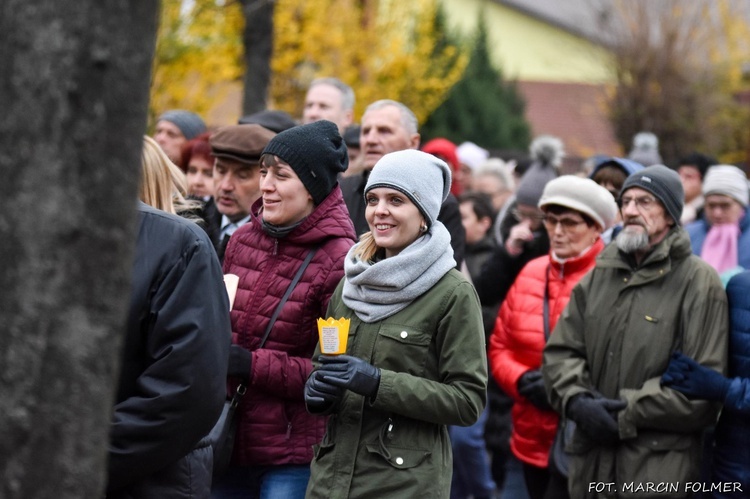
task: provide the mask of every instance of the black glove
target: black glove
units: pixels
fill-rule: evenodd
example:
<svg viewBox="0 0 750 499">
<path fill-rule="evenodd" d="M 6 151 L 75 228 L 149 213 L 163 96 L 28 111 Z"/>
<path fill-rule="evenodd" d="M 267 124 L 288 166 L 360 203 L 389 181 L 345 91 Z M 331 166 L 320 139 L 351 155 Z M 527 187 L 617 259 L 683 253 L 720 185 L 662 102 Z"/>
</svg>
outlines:
<svg viewBox="0 0 750 499">
<path fill-rule="evenodd" d="M 618 412 L 622 410 L 627 406 L 627 402 L 620 400 L 604 398 L 593 398 L 587 394 L 576 395 L 568 404 L 566 415 L 577 423 L 578 427 L 593 439 L 605 443 L 615 443 L 619 441 Z"/>
<path fill-rule="evenodd" d="M 308 378 L 305 385 L 304 394 L 305 402 L 309 412 L 314 413 L 320 413 L 325 412 L 339 402 L 344 391 L 343 388 L 333 385 L 323 380 L 320 371 L 315 371 Z"/>
<path fill-rule="evenodd" d="M 351 391 L 374 399 L 378 390 L 381 375 L 380 370 L 362 359 L 346 355 L 330 356 L 321 355 L 318 360 L 322 365 L 318 371 L 324 381 L 339 387 L 345 388 Z"/>
<path fill-rule="evenodd" d="M 518 379 L 517 386 L 518 393 L 522 396 L 526 398 L 537 408 L 544 411 L 551 411 L 552 408 L 548 400 L 541 372 L 538 370 L 528 370 Z"/>
<path fill-rule="evenodd" d="M 248 381 L 251 375 L 252 353 L 238 345 L 233 344 L 230 347 L 228 367 L 227 375 L 229 376 L 242 378 L 243 380 Z"/>
<path fill-rule="evenodd" d="M 674 352 L 667 369 L 661 379 L 661 383 L 682 393 L 691 399 L 703 399 L 723 402 L 726 397 L 731 381 L 720 373 L 701 364 L 679 352 Z"/>
</svg>

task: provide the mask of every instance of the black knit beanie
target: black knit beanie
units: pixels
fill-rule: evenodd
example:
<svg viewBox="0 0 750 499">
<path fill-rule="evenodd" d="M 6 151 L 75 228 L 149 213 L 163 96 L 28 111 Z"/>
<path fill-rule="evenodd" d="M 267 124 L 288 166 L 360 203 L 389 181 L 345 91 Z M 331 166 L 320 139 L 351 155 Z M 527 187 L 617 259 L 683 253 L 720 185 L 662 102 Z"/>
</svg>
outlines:
<svg viewBox="0 0 750 499">
<path fill-rule="evenodd" d="M 684 190 L 679 175 L 673 170 L 663 165 L 653 165 L 636 172 L 627 177 L 621 190 L 620 199 L 628 188 L 637 187 L 643 189 L 651 193 L 660 201 L 676 224 L 679 225 L 684 203 Z"/>
<path fill-rule="evenodd" d="M 315 204 L 320 204 L 330 193 L 336 185 L 338 173 L 346 171 L 348 164 L 348 155 L 346 147 L 336 125 L 330 121 L 322 120 L 308 124 L 296 126 L 276 135 L 263 150 L 262 155 L 269 154 L 276 156 L 289 164 L 298 176 L 312 197 Z"/>
</svg>

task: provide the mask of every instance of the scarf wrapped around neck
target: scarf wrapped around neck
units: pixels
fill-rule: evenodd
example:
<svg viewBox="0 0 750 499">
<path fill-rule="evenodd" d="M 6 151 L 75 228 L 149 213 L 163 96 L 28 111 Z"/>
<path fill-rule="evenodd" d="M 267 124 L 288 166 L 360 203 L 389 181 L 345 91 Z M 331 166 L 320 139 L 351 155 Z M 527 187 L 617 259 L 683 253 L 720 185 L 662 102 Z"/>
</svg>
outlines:
<svg viewBox="0 0 750 499">
<path fill-rule="evenodd" d="M 719 274 L 738 266 L 738 242 L 740 234 L 739 223 L 733 223 L 731 224 L 721 224 L 711 226 L 704 240 L 700 256 L 704 260 L 717 270 Z"/>
<path fill-rule="evenodd" d="M 450 233 L 441 222 L 435 222 L 429 232 L 419 238 L 396 255 L 376 262 L 361 261 L 354 253 L 360 243 L 351 248 L 345 260 L 345 280 L 343 290 L 343 301 L 364 322 L 371 323 L 384 319 L 404 309 L 412 302 L 427 291 L 456 265 L 450 243 L 451 239 Z"/>
</svg>

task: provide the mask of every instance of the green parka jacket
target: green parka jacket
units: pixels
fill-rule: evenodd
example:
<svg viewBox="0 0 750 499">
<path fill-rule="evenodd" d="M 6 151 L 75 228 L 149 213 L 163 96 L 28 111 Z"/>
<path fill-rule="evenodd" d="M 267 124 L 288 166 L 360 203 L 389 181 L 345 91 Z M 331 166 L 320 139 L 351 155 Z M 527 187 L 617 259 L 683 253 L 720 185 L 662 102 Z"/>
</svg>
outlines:
<svg viewBox="0 0 750 499">
<path fill-rule="evenodd" d="M 596 266 L 574 289 L 570 300 L 544 350 L 542 371 L 552 406 L 563 415 L 570 398 L 583 392 L 597 392 L 608 398 L 626 400 L 627 406 L 618 417 L 620 442 L 613 446 L 605 446 L 589 439 L 579 428 L 566 448 L 571 455 L 569 485 L 570 497 L 685 497 L 686 482 L 699 480 L 702 430 L 715 422 L 720 404 L 690 400 L 678 392 L 659 384 L 674 349 L 682 351 L 702 364 L 722 372 L 726 369 L 728 334 L 728 316 L 726 296 L 718 276 L 710 266 L 691 253 L 690 241 L 684 229 L 677 227 L 672 229 L 636 269 L 630 263 L 631 257 L 620 252 L 615 244 L 610 244 L 598 257 Z M 596 494 L 590 483 L 613 484 Z"/>
<path fill-rule="evenodd" d="M 457 270 L 451 270 L 428 291 L 401 311 L 379 322 L 365 324 L 342 301 L 342 281 L 329 303 L 328 317 L 351 318 L 347 354 L 361 358 L 382 369 L 377 397 L 373 401 L 348 390 L 329 419 L 326 434 L 321 444 L 316 446 L 307 498 L 449 498 L 452 470 L 452 452 L 446 425 L 470 425 L 478 419 L 486 400 L 487 369 L 481 311 L 478 299 L 472 286 Z"/>
</svg>

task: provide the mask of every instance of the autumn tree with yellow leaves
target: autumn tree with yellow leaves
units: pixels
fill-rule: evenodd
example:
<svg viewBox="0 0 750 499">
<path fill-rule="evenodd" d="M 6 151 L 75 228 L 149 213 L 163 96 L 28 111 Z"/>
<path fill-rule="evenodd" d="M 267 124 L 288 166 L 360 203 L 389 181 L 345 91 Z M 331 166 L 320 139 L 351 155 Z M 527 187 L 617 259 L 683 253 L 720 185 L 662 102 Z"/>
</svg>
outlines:
<svg viewBox="0 0 750 499">
<path fill-rule="evenodd" d="M 237 1 L 195 0 L 189 3 L 182 0 L 162 0 L 161 14 L 152 74 L 150 113 L 151 123 L 157 114 L 171 108 L 185 108 L 204 116 L 212 107 L 227 97 L 232 88 L 226 83 L 239 81 L 243 73 L 242 58 L 243 50 L 241 36 L 244 20 L 241 5 Z"/>
<path fill-rule="evenodd" d="M 278 0 L 276 4 L 272 87 L 271 94 L 274 106 L 296 116 L 301 115 L 305 92 L 312 79 L 322 76 L 334 76 L 349 84 L 356 92 L 355 116 L 360 116 L 368 104 L 378 99 L 387 98 L 401 101 L 413 110 L 421 123 L 445 99 L 447 92 L 461 76 L 467 61 L 467 55 L 457 44 L 445 43 L 441 33 L 435 31 L 435 20 L 438 7 L 435 0 L 416 0 L 408 2 L 365 0 L 321 0 L 314 2 L 302 0 Z"/>
<path fill-rule="evenodd" d="M 374 100 L 388 98 L 405 102 L 422 122 L 445 98 L 447 92 L 462 74 L 468 58 L 465 51 L 456 43 L 446 43 L 443 34 L 435 30 L 435 20 L 438 8 L 436 0 L 415 0 L 409 3 L 386 0 L 277 0 L 274 4 L 272 74 L 268 107 L 285 110 L 295 117 L 301 116 L 305 92 L 310 82 L 317 77 L 335 76 L 353 87 L 357 98 L 355 116 L 360 116 L 365 106 Z M 182 0 L 164 0 L 154 68 L 151 109 L 152 117 L 167 108 L 186 108 L 204 115 L 227 95 L 228 82 L 240 82 L 244 73 L 242 35 L 244 24 L 242 7 L 237 0 L 196 0 L 188 10 Z"/>
</svg>

